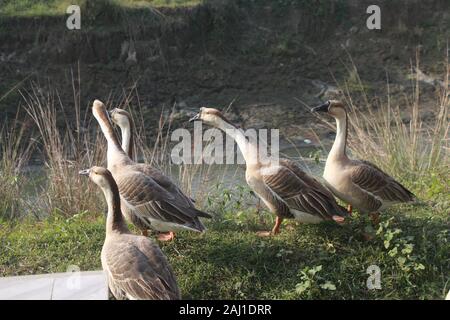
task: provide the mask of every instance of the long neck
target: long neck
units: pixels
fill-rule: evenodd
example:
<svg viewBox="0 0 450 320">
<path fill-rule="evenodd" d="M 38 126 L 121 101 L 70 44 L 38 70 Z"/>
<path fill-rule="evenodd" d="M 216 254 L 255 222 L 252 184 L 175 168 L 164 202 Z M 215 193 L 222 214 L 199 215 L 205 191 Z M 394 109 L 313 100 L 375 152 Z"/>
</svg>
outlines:
<svg viewBox="0 0 450 320">
<path fill-rule="evenodd" d="M 120 198 L 118 190 L 116 184 L 112 188 L 108 187 L 102 188 L 105 197 L 107 202 L 108 208 L 107 218 L 106 225 L 106 233 L 109 234 L 114 232 L 125 233 L 129 231 L 125 223 L 122 213 L 120 209 Z"/>
<path fill-rule="evenodd" d="M 118 141 L 118 139 L 115 133 L 107 115 L 103 113 L 94 113 L 95 118 L 96 118 L 107 141 L 107 165 L 109 169 L 112 166 L 121 162 L 126 162 L 130 160 L 123 150 Z"/>
<path fill-rule="evenodd" d="M 122 145 L 121 147 L 126 154 L 127 154 L 130 159 L 133 159 L 134 148 L 134 144 L 133 133 L 134 135 L 133 125 L 130 123 L 126 126 L 121 127 Z"/>
<path fill-rule="evenodd" d="M 347 134 L 348 130 L 347 125 L 347 114 L 337 117 L 336 116 L 337 131 L 335 140 L 331 149 L 330 152 L 329 156 L 333 158 L 334 159 L 340 159 L 347 158 L 346 152 Z"/>
<path fill-rule="evenodd" d="M 227 122 L 221 119 L 218 123 L 217 127 L 222 130 L 228 135 L 234 139 L 238 146 L 244 158 L 247 165 L 256 164 L 258 163 L 258 152 L 257 145 L 250 142 L 244 134 L 242 130 Z"/>
</svg>

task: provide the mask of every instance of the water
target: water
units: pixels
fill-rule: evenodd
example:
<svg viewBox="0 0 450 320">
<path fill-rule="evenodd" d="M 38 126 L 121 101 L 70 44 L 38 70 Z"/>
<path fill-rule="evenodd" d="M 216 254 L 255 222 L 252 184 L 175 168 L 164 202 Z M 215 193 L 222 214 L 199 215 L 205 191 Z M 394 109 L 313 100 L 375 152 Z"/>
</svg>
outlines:
<svg viewBox="0 0 450 320">
<path fill-rule="evenodd" d="M 189 190 L 193 196 L 198 193 L 209 189 L 216 186 L 219 183 L 226 188 L 231 188 L 236 185 L 246 185 L 245 176 L 245 172 L 246 166 L 243 164 L 212 164 L 210 165 L 204 165 L 197 169 L 191 183 L 191 190 Z M 288 147 L 280 150 L 280 158 L 286 158 L 294 161 L 306 172 L 317 177 L 321 177 L 322 175 L 324 164 L 324 159 L 315 159 L 314 155 L 319 149 L 316 147 Z M 183 181 L 182 170 L 179 166 L 173 165 L 170 170 L 170 174 L 175 181 Z"/>
</svg>

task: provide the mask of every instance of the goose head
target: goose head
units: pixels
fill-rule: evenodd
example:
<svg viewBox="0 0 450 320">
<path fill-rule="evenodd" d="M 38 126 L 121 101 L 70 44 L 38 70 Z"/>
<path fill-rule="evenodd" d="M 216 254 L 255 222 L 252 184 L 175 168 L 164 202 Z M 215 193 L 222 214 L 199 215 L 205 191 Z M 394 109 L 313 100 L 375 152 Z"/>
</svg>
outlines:
<svg viewBox="0 0 450 320">
<path fill-rule="evenodd" d="M 109 115 L 107 111 L 105 105 L 99 100 L 97 99 L 93 101 L 92 110 L 94 117 L 98 120 L 105 121 L 109 122 Z"/>
<path fill-rule="evenodd" d="M 341 101 L 335 100 L 330 100 L 321 105 L 311 109 L 312 112 L 323 112 L 328 114 L 335 118 L 341 118 L 345 117 L 346 113 L 345 107 L 343 103 Z"/>
<path fill-rule="evenodd" d="M 86 176 L 92 181 L 104 190 L 106 190 L 110 189 L 114 182 L 114 180 L 110 171 L 105 168 L 101 167 L 94 166 L 92 168 L 79 171 L 80 176 L 81 175 Z"/>
<path fill-rule="evenodd" d="M 119 108 L 115 108 L 109 112 L 110 117 L 113 123 L 117 125 L 121 128 L 130 128 L 130 124 L 131 114 L 124 110 Z"/>
<path fill-rule="evenodd" d="M 223 122 L 225 122 L 231 124 L 224 116 L 221 111 L 218 110 L 214 108 L 211 108 L 201 107 L 199 113 L 197 114 L 188 121 L 190 122 L 198 120 L 199 120 L 205 123 L 206 124 L 216 127 L 220 127 Z"/>
</svg>

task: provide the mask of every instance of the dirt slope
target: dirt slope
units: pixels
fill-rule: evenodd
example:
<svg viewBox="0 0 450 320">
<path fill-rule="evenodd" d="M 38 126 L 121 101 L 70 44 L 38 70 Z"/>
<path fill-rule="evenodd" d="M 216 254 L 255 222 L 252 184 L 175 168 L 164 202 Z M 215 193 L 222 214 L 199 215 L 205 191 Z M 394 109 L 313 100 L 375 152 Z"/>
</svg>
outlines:
<svg viewBox="0 0 450 320">
<path fill-rule="evenodd" d="M 285 134 L 296 136 L 299 128 L 311 118 L 295 97 L 310 105 L 337 94 L 334 80 L 347 85 L 357 98 L 360 90 L 356 83 L 356 75 L 351 68 L 353 60 L 370 96 L 384 95 L 388 75 L 392 94 L 400 96 L 412 89 L 408 78 L 417 50 L 421 57 L 421 69 L 428 77 L 423 97 L 433 97 L 439 84 L 434 77 L 443 71 L 448 39 L 450 35 L 450 3 L 444 0 L 416 1 L 303 1 L 299 0 L 249 1 L 208 1 L 203 5 L 191 8 L 163 8 L 159 10 L 118 8 L 107 4 L 91 5 L 82 9 L 82 30 L 70 31 L 65 28 L 65 17 L 2 18 L 0 33 L 0 98 L 0 116 L 11 115 L 22 100 L 18 90 L 30 90 L 31 81 L 41 87 L 41 93 L 57 90 L 66 106 L 73 106 L 72 72 L 82 80 L 74 85 L 81 88 L 80 102 L 87 106 L 92 99 L 99 97 L 117 104 L 123 99 L 123 93 L 135 85 L 143 106 L 150 117 L 157 117 L 163 105 L 170 108 L 175 102 L 182 115 L 205 104 L 222 108 L 233 102 L 232 110 L 235 119 L 245 126 L 280 127 Z M 382 30 L 368 30 L 366 26 L 366 7 L 374 2 L 380 5 L 382 16 Z"/>
</svg>

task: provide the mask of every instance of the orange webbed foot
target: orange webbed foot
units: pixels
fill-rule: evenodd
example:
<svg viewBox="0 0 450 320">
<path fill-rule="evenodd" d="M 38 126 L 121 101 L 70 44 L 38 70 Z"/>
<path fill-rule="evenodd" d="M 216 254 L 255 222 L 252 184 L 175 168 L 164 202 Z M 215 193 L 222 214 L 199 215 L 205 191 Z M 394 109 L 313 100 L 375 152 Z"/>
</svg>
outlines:
<svg viewBox="0 0 450 320">
<path fill-rule="evenodd" d="M 157 239 L 160 241 L 170 241 L 174 240 L 175 236 L 174 232 L 169 232 L 167 233 L 162 233 L 157 236 Z"/>
<path fill-rule="evenodd" d="M 337 224 L 342 225 L 345 223 L 345 218 L 337 215 L 333 215 L 332 218 Z"/>
</svg>

